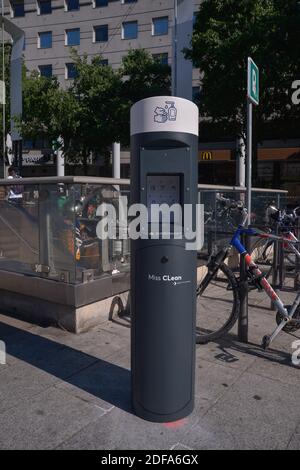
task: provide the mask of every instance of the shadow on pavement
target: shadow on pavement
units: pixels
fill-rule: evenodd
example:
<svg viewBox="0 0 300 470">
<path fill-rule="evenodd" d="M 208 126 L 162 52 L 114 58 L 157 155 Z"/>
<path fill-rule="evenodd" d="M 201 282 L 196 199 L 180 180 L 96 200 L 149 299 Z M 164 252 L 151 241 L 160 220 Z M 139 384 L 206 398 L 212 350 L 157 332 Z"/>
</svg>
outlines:
<svg viewBox="0 0 300 470">
<path fill-rule="evenodd" d="M 298 368 L 292 364 L 291 359 L 291 353 L 275 350 L 271 348 L 265 351 L 259 345 L 250 342 L 246 344 L 244 344 L 238 341 L 235 335 L 229 334 L 223 338 L 219 340 L 215 340 L 213 343 L 217 345 L 221 353 L 214 354 L 214 358 L 221 361 L 225 363 L 233 363 L 239 361 L 239 356 L 234 354 L 235 352 L 239 353 L 243 353 L 258 358 L 267 360 L 276 364 L 279 364 L 291 367 L 292 368 Z"/>
<path fill-rule="evenodd" d="M 61 380 L 78 388 L 127 412 L 132 413 L 130 394 L 131 385 L 130 380 L 130 371 L 121 367 L 54 341 L 37 335 L 0 322 L 0 336 L 1 340 L 5 341 L 7 353 L 13 357 L 25 362 Z"/>
</svg>

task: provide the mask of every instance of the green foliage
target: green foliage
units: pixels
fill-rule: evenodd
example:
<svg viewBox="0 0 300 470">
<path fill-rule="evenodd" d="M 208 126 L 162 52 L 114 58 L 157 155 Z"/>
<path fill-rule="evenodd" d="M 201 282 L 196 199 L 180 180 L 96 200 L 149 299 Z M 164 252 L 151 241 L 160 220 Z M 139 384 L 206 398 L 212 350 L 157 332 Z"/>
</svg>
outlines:
<svg viewBox="0 0 300 470">
<path fill-rule="evenodd" d="M 23 115 L 19 127 L 24 137 L 33 140 L 45 138 L 49 141 L 54 140 L 61 136 L 64 142 L 63 151 L 69 160 L 82 161 L 85 165 L 91 152 L 100 152 L 105 155 L 113 141 L 119 141 L 126 145 L 129 141 L 129 129 L 130 109 L 133 103 L 143 98 L 159 94 L 170 94 L 170 71 L 169 67 L 162 65 L 147 52 L 143 50 L 130 51 L 123 61 L 121 68 L 117 70 L 103 64 L 100 57 L 94 57 L 90 62 L 87 56 L 80 57 L 76 51 L 72 49 L 71 56 L 78 74 L 67 90 L 63 90 L 55 78 L 51 79 L 40 77 L 36 71 L 24 78 L 23 89 Z"/>
<path fill-rule="evenodd" d="M 190 50 L 186 51 L 186 55 L 193 60 L 194 64 L 201 69 L 202 77 L 201 93 L 199 102 L 200 112 L 225 132 L 238 133 L 245 129 L 246 105 L 246 81 L 247 59 L 250 55 L 260 68 L 260 82 L 261 102 L 255 113 L 257 124 L 257 137 L 262 138 L 268 128 L 273 127 L 274 132 L 278 132 L 278 137 L 284 137 L 291 134 L 298 135 L 300 112 L 300 107 L 293 106 L 291 100 L 293 81 L 300 78 L 300 2 L 296 0 L 221 0 L 204 0 L 200 7 L 196 22 Z"/>
</svg>

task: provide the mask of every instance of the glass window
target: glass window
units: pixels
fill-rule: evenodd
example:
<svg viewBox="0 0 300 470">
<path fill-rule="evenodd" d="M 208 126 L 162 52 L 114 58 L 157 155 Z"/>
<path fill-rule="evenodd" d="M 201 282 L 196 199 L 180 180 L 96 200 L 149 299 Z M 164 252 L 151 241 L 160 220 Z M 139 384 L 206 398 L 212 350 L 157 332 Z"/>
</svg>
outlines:
<svg viewBox="0 0 300 470">
<path fill-rule="evenodd" d="M 108 6 L 108 0 L 94 0 L 94 3 L 95 7 L 103 7 Z"/>
<path fill-rule="evenodd" d="M 43 32 L 39 33 L 39 48 L 51 48 L 52 46 L 52 32 L 50 31 L 46 32 Z"/>
<path fill-rule="evenodd" d="M 135 3 L 138 1 L 136 0 L 122 0 L 123 5 L 124 4 Z"/>
<path fill-rule="evenodd" d="M 79 0 L 66 0 L 66 10 L 69 11 L 79 10 Z"/>
<path fill-rule="evenodd" d="M 38 5 L 39 9 L 39 13 L 40 15 L 47 14 L 51 14 L 52 12 L 52 4 L 51 0 L 39 0 Z"/>
<path fill-rule="evenodd" d="M 40 65 L 39 68 L 40 75 L 43 77 L 50 78 L 52 77 L 52 64 L 49 64 L 45 65 Z"/>
<path fill-rule="evenodd" d="M 100 26 L 95 26 L 94 29 L 94 42 L 107 42 L 108 40 L 108 25 L 102 25 Z"/>
<path fill-rule="evenodd" d="M 136 21 L 132 21 L 130 22 L 124 22 L 122 26 L 122 38 L 125 39 L 136 39 L 138 36 L 138 22 Z"/>
<path fill-rule="evenodd" d="M 11 2 L 13 17 L 24 17 L 25 15 L 24 0 L 15 0 Z"/>
<path fill-rule="evenodd" d="M 168 53 L 162 53 L 158 54 L 153 54 L 153 58 L 159 61 L 160 63 L 164 65 L 168 65 Z"/>
<path fill-rule="evenodd" d="M 80 29 L 78 28 L 74 28 L 76 29 L 72 29 L 66 30 L 66 45 L 71 46 L 79 45 L 80 43 Z"/>
<path fill-rule="evenodd" d="M 68 79 L 72 79 L 76 78 L 77 74 L 77 70 L 75 64 L 73 63 L 67 63 L 66 66 L 66 78 Z"/>
<path fill-rule="evenodd" d="M 159 18 L 155 18 L 153 19 L 152 34 L 157 36 L 162 35 L 167 35 L 168 33 L 168 17 L 161 17 Z"/>
<path fill-rule="evenodd" d="M 108 66 L 108 59 L 102 59 L 100 62 L 102 66 Z"/>
</svg>

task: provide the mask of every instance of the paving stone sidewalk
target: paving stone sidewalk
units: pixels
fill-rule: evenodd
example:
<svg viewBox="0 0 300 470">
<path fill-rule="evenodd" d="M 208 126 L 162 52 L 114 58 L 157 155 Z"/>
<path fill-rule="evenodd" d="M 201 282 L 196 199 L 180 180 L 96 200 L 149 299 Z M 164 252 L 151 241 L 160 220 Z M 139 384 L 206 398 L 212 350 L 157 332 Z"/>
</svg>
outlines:
<svg viewBox="0 0 300 470">
<path fill-rule="evenodd" d="M 250 343 L 245 345 L 238 342 L 234 333 L 219 342 L 197 347 L 196 376 L 196 405 L 192 416 L 172 425 L 145 422 L 132 414 L 130 398 L 130 325 L 126 318 L 115 318 L 113 322 L 106 321 L 92 331 L 77 336 L 54 328 L 42 328 L 0 314 L 0 339 L 6 342 L 8 354 L 6 365 L 0 365 L 0 449 L 172 449 L 300 449 L 300 367 L 293 366 L 291 361 L 292 343 L 298 339 L 283 333 L 276 341 L 271 350 L 265 352 L 260 348 L 261 336 L 274 330 L 274 316 L 263 294 L 251 293 L 250 304 Z M 287 302 L 295 295 L 284 293 Z"/>
</svg>

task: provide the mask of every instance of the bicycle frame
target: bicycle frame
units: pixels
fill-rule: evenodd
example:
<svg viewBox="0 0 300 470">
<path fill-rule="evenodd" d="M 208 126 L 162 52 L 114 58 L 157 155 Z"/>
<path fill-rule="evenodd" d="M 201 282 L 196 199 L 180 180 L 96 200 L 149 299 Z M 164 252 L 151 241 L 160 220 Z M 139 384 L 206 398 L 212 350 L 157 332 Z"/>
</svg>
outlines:
<svg viewBox="0 0 300 470">
<path fill-rule="evenodd" d="M 282 301 L 258 267 L 254 262 L 239 238 L 244 234 L 251 236 L 257 236 L 261 238 L 267 238 L 280 241 L 289 245 L 300 260 L 300 253 L 293 244 L 298 242 L 297 238 L 291 233 L 286 237 L 282 237 L 271 234 L 264 233 L 257 229 L 251 228 L 246 228 L 243 226 L 239 226 L 234 235 L 230 243 L 245 259 L 245 262 L 249 270 L 259 279 L 263 289 L 272 301 L 281 315 L 283 320 L 273 333 L 269 338 L 269 345 L 273 340 L 284 327 L 293 317 L 300 303 L 300 291 L 297 296 L 289 312 Z"/>
</svg>

